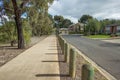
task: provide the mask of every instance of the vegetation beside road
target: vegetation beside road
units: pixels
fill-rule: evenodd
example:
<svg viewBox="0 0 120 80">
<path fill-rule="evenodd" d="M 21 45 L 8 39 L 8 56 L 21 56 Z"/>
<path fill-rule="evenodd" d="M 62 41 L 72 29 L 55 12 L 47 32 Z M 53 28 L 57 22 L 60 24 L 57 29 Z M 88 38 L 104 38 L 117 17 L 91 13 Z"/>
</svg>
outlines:
<svg viewBox="0 0 120 80">
<path fill-rule="evenodd" d="M 11 43 L 13 45 L 12 43 L 16 43 L 18 44 L 18 48 L 21 49 L 25 48 L 30 42 L 30 38 L 35 36 L 48 35 L 52 33 L 52 31 L 54 23 L 52 15 L 51 16 L 48 12 L 49 5 L 53 3 L 54 0 L 42 0 L 38 1 L 22 0 L 1 0 L 1 2 L 0 9 L 1 9 L 0 13 L 1 18 L 0 25 L 0 43 Z M 4 17 L 5 16 L 7 17 Z"/>
<path fill-rule="evenodd" d="M 102 39 L 100 38 L 104 39 L 102 38 L 106 39 L 110 38 L 110 35 L 90 35 L 86 37 L 91 38 L 97 38 Z"/>
</svg>

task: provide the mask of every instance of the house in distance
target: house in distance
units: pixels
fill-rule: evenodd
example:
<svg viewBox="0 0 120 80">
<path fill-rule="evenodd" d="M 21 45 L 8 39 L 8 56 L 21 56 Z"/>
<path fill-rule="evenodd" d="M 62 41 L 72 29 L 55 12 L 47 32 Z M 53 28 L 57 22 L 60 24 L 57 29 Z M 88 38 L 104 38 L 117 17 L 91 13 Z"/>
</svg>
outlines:
<svg viewBox="0 0 120 80">
<path fill-rule="evenodd" d="M 105 28 L 106 35 L 107 34 L 115 34 L 120 33 L 120 25 L 116 24 L 110 24 L 112 25 L 107 25 Z"/>
</svg>

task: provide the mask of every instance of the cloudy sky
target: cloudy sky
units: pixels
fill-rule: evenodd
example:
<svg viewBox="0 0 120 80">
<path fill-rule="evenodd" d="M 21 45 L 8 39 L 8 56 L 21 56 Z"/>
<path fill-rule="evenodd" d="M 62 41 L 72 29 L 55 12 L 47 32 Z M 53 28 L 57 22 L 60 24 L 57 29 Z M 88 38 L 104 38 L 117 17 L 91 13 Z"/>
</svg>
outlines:
<svg viewBox="0 0 120 80">
<path fill-rule="evenodd" d="M 84 14 L 88 14 L 93 16 L 94 17 L 98 19 L 104 19 L 108 18 L 113 19 L 120 19 L 120 0 L 55 0 L 54 2 L 49 9 L 49 13 L 53 15 L 62 15 L 66 18 L 68 18 L 72 20 L 72 21 L 76 23 L 79 18 Z"/>
</svg>

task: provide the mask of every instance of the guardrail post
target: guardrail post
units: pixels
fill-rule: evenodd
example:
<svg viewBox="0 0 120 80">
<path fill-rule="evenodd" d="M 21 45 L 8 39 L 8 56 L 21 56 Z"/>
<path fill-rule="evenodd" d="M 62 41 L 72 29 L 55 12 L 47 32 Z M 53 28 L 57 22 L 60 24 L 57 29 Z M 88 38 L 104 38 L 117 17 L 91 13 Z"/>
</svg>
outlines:
<svg viewBox="0 0 120 80">
<path fill-rule="evenodd" d="M 84 64 L 82 67 L 82 78 L 81 76 L 82 79 L 80 80 L 94 80 L 94 70 L 92 66 L 87 64 Z"/>
<path fill-rule="evenodd" d="M 61 35 L 58 35 L 58 38 L 61 49 L 63 54 L 66 52 L 64 52 L 64 48 L 65 44 L 64 46 L 65 41 L 59 36 Z"/>
<path fill-rule="evenodd" d="M 64 56 L 65 62 L 67 62 L 68 64 L 69 59 L 68 46 L 67 42 L 66 44 L 65 42 L 65 49 L 64 47 L 65 52 L 64 50 Z"/>
<path fill-rule="evenodd" d="M 59 43 L 61 47 L 62 47 L 62 40 L 60 36 L 59 37 Z M 61 49 L 62 49 L 62 48 L 61 48 Z"/>
<path fill-rule="evenodd" d="M 69 73 L 70 77 L 74 78 L 75 77 L 76 67 L 76 54 L 74 50 L 72 49 L 70 49 L 70 53 L 69 64 Z"/>
<path fill-rule="evenodd" d="M 61 46 L 62 50 L 63 55 L 64 53 L 64 41 L 65 40 L 61 39 L 62 41 L 61 45 L 63 46 Z"/>
<path fill-rule="evenodd" d="M 60 43 L 62 52 L 64 55 L 64 43 L 65 43 L 63 39 L 60 37 Z"/>
</svg>

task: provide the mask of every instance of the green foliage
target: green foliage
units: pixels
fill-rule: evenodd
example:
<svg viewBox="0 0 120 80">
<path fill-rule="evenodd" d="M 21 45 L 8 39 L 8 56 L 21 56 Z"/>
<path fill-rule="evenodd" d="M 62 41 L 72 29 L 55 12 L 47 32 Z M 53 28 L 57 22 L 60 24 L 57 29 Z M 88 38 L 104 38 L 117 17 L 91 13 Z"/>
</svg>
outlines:
<svg viewBox="0 0 120 80">
<path fill-rule="evenodd" d="M 54 1 L 52 0 L 41 0 L 39 1 L 35 2 L 37 1 L 32 1 L 33 6 L 28 9 L 29 21 L 30 24 L 32 29 L 32 35 L 34 36 L 38 36 L 46 34 L 50 34 L 52 32 L 53 24 L 53 19 L 51 15 L 49 14 L 48 13 L 48 7 L 49 9 L 48 3 L 52 4 L 51 3 Z"/>
<path fill-rule="evenodd" d="M 62 27 L 62 23 L 64 19 L 64 18 L 65 17 L 61 16 L 56 15 L 55 17 L 54 15 L 55 27 L 60 28 Z"/>
<path fill-rule="evenodd" d="M 17 33 L 15 25 L 15 22 L 11 21 L 7 22 L 3 25 L 0 27 L 0 42 L 10 42 L 14 40 L 17 41 Z M 25 39 L 25 43 L 28 44 L 30 42 L 31 34 L 31 28 L 26 20 L 23 21 L 23 27 L 24 25 L 23 30 L 23 31 Z"/>
<path fill-rule="evenodd" d="M 87 29 L 85 29 L 88 35 L 93 34 L 98 34 L 100 30 L 100 22 L 96 19 L 89 19 L 87 24 L 85 28 Z"/>
<path fill-rule="evenodd" d="M 55 16 L 54 17 L 55 25 L 54 26 L 58 28 L 68 28 L 68 26 L 72 24 L 71 20 L 67 19 L 64 19 L 64 17 L 60 15 L 59 16 L 57 15 Z"/>
<path fill-rule="evenodd" d="M 69 32 L 69 34 L 82 34 L 84 32 L 76 32 L 72 31 L 74 32 Z"/>
<path fill-rule="evenodd" d="M 104 39 L 109 38 L 110 38 L 110 35 L 91 35 L 86 37 L 91 38 L 106 38 Z"/>
<path fill-rule="evenodd" d="M 83 23 L 87 23 L 89 19 L 93 19 L 93 17 L 89 15 L 84 15 L 77 21 Z"/>
<path fill-rule="evenodd" d="M 58 23 L 63 21 L 65 19 L 63 18 L 65 17 L 56 15 L 55 17 L 54 15 L 54 20 Z"/>
<path fill-rule="evenodd" d="M 0 38 L 0 42 L 9 42 L 13 40 L 16 40 L 18 38 L 16 37 L 17 35 L 15 24 L 13 21 L 9 21 L 11 22 L 6 22 L 5 24 L 0 27 L 0 33 L 1 37 Z"/>
<path fill-rule="evenodd" d="M 25 12 L 29 15 L 28 16 L 26 20 L 22 20 L 23 32 L 23 33 L 25 40 L 25 44 L 27 45 L 30 41 L 30 39 L 31 35 L 36 36 L 37 36 L 45 34 L 50 34 L 52 32 L 53 24 L 53 19 L 51 15 L 49 13 L 48 15 L 48 10 L 50 3 L 51 5 L 54 0 L 17 0 L 17 4 L 19 11 L 19 13 L 20 15 Z M 5 33 L 0 32 L 1 38 L 0 36 L 0 41 L 7 41 L 16 40 L 18 35 L 17 34 L 15 22 L 13 16 L 14 15 L 15 15 L 13 6 L 15 5 L 12 4 L 12 0 L 4 0 L 4 5 L 7 15 L 8 15 L 10 20 L 11 20 L 10 22 L 6 22 L 0 29 L 1 30 Z M 25 6 L 26 4 L 26 3 L 32 5 L 29 7 Z M 10 24 L 11 21 L 15 24 L 13 25 Z M 13 27 L 8 27 L 11 26 Z"/>
<path fill-rule="evenodd" d="M 87 15 L 83 15 L 80 19 L 83 19 L 81 20 L 83 21 L 79 20 L 79 22 L 82 22 L 85 24 L 84 31 L 85 36 L 86 35 L 90 35 L 93 34 L 91 35 L 101 34 L 105 34 L 105 27 L 108 25 L 115 24 L 120 25 L 120 20 L 108 19 L 100 20 L 100 21 L 92 17 L 89 17 L 89 15 L 87 18 Z M 90 18 L 89 20 L 88 17 Z M 86 22 L 87 20 L 87 24 Z"/>
<path fill-rule="evenodd" d="M 70 24 L 71 26 L 72 22 L 68 19 L 64 19 L 62 23 L 63 28 L 68 28 Z"/>
<path fill-rule="evenodd" d="M 27 46 L 30 42 L 30 39 L 32 34 L 30 25 L 27 20 L 23 20 L 23 27 L 24 25 L 23 30 L 23 34 L 25 39 L 25 43 Z"/>
</svg>

